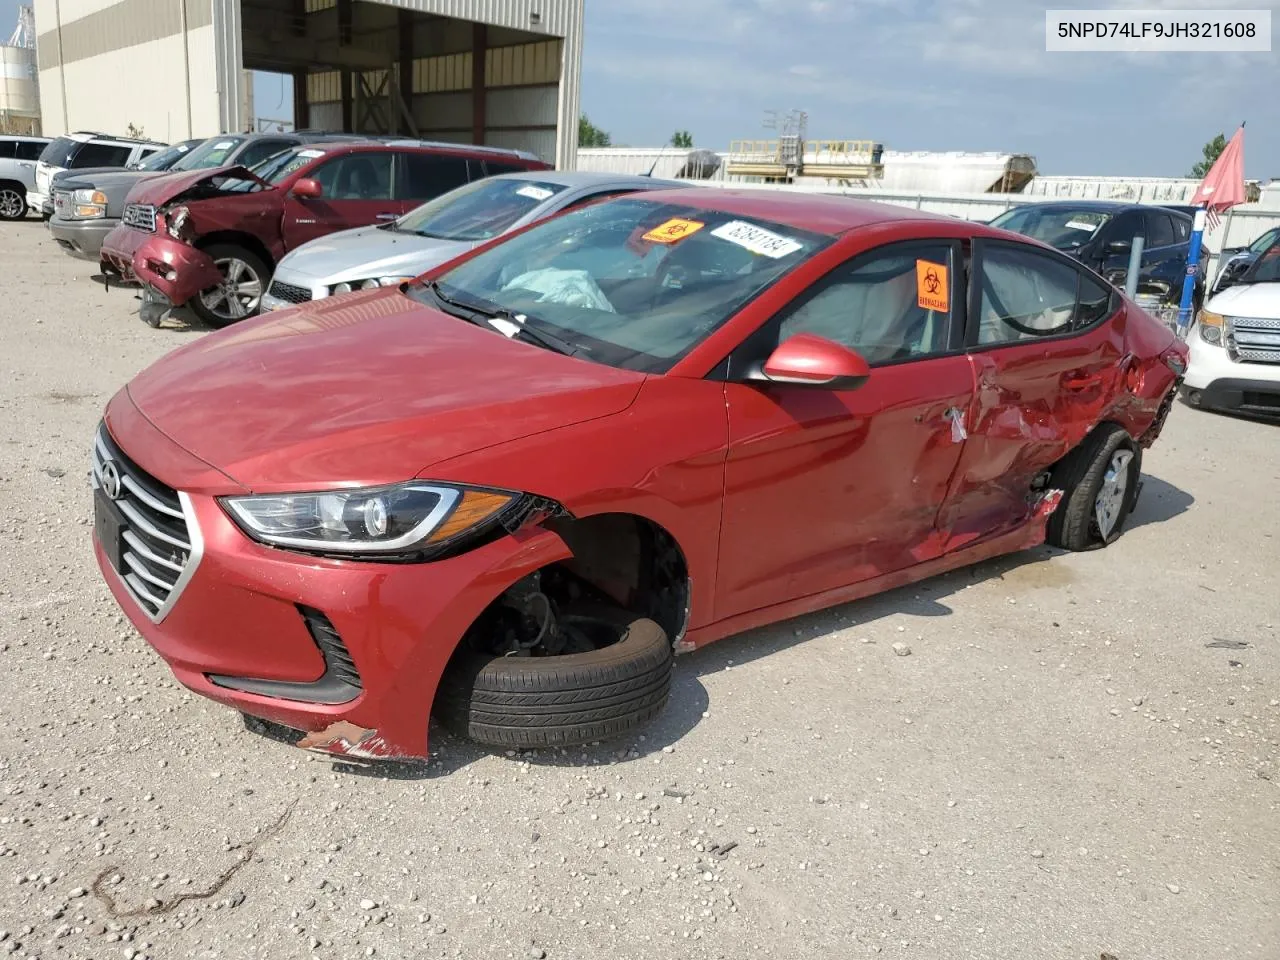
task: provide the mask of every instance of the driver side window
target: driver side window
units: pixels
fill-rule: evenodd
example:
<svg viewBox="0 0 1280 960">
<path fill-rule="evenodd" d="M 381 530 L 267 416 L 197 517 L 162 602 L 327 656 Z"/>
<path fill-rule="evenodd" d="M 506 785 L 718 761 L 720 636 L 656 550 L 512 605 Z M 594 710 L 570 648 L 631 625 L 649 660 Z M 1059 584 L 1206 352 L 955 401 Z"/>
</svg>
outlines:
<svg viewBox="0 0 1280 960">
<path fill-rule="evenodd" d="M 334 158 L 323 164 L 312 174 L 312 178 L 320 182 L 325 200 L 385 200 L 390 198 L 391 170 L 394 155 L 388 151 L 353 153 Z"/>
<path fill-rule="evenodd" d="M 925 357 L 947 352 L 952 316 L 953 246 L 948 242 L 899 245 L 864 254 L 835 270 L 812 296 L 784 313 L 779 332 L 779 343 L 799 333 L 815 334 L 856 350 L 872 365 Z"/>
</svg>

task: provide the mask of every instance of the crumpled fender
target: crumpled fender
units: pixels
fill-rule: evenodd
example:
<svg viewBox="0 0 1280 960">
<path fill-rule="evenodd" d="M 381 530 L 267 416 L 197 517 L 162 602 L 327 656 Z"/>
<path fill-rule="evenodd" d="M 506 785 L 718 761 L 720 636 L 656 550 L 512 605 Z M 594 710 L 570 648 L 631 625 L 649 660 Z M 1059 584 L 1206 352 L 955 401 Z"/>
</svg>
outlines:
<svg viewBox="0 0 1280 960">
<path fill-rule="evenodd" d="M 221 282 L 222 276 L 212 258 L 205 252 L 164 235 L 150 235 L 134 252 L 131 265 L 134 276 L 141 282 L 157 290 L 176 306 L 186 303 L 202 291 Z"/>
</svg>

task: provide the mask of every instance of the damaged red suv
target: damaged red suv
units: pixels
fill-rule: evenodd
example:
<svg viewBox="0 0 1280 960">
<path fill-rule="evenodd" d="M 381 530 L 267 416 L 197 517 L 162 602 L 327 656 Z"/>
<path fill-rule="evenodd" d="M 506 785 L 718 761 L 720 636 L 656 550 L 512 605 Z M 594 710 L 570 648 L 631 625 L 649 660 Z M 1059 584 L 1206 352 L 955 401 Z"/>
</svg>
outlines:
<svg viewBox="0 0 1280 960">
<path fill-rule="evenodd" d="M 990 227 L 834 197 L 687 189 L 620 198 L 581 208 L 486 245 L 412 283 L 329 298 L 218 332 L 175 351 L 135 378 L 110 401 L 94 450 L 95 554 L 110 588 L 141 633 L 192 691 L 298 731 L 300 746 L 359 757 L 423 757 L 431 712 L 464 736 L 510 748 L 576 743 L 624 733 L 656 715 L 668 699 L 674 655 L 732 634 L 1046 542 L 1074 551 L 1112 542 L 1139 497 L 1142 453 L 1159 435 L 1187 356 L 1173 335 L 1082 264 L 1035 242 Z"/>
<path fill-rule="evenodd" d="M 187 305 L 208 325 L 222 327 L 255 314 L 278 260 L 296 246 L 334 231 L 394 220 L 425 201 L 471 181 L 494 173 L 549 168 L 534 155 L 506 149 L 407 141 L 336 141 L 311 142 L 280 152 L 249 169 L 238 166 L 173 174 L 143 181 L 129 192 L 120 225 L 106 236 L 100 264 L 105 278 L 140 282 L 143 288 L 141 317 L 154 327 L 175 307 Z"/>
</svg>

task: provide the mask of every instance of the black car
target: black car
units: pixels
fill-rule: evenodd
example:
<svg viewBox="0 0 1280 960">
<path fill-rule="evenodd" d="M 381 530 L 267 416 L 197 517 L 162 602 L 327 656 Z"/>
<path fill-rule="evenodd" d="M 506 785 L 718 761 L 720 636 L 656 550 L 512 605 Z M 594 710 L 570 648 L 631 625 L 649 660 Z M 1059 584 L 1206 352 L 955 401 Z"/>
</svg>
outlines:
<svg viewBox="0 0 1280 960">
<path fill-rule="evenodd" d="M 1258 260 L 1261 254 L 1280 241 L 1280 226 L 1267 231 L 1246 247 L 1235 247 L 1222 250 L 1220 256 L 1220 267 L 1215 277 L 1211 293 L 1214 294 L 1238 283 L 1251 265 Z"/>
<path fill-rule="evenodd" d="M 1192 216 L 1166 207 L 1104 201 L 1059 201 L 1022 205 L 1007 211 L 991 221 L 991 225 L 1040 240 L 1083 262 L 1118 287 L 1124 286 L 1134 237 L 1141 236 L 1144 242 L 1138 285 L 1143 291 L 1160 295 L 1168 304 L 1180 303 L 1193 223 Z M 1195 295 L 1197 305 L 1203 298 L 1203 282 L 1208 254 L 1202 253 Z"/>
</svg>

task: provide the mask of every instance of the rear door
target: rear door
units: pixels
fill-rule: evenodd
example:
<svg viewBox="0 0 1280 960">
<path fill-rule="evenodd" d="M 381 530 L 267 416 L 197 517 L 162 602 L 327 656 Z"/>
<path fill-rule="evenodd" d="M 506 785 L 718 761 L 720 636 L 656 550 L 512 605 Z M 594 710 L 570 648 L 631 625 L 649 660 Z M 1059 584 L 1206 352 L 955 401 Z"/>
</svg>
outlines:
<svg viewBox="0 0 1280 960">
<path fill-rule="evenodd" d="M 308 171 L 307 175 L 321 185 L 322 195 L 316 198 L 300 198 L 289 192 L 285 196 L 282 232 L 286 250 L 290 250 L 306 242 L 339 230 L 374 224 L 398 216 L 399 204 L 392 199 L 394 152 L 386 150 L 349 152 L 329 158 Z"/>
<path fill-rule="evenodd" d="M 726 391 L 729 437 L 716 607 L 717 619 L 847 585 L 931 559 L 940 553 L 935 524 L 964 445 L 954 421 L 972 403 L 972 370 L 962 344 L 964 274 L 960 240 L 937 239 L 891 243 L 859 254 L 836 269 L 747 340 L 733 355 Z M 873 368 L 865 385 L 850 391 L 745 380 L 741 373 L 765 359 L 780 342 L 799 333 L 815 334 L 858 350 Z"/>
<path fill-rule="evenodd" d="M 1123 336 L 1114 319 L 1121 315 L 1119 294 L 1068 257 L 1028 244 L 982 238 L 975 240 L 966 337 L 975 375 L 975 398 L 965 424 L 968 437 L 939 526 L 954 548 L 972 540 L 1004 532 L 1026 521 L 1030 510 L 1029 493 L 1036 478 L 1077 444 L 1096 423 L 1127 367 Z"/>
</svg>

